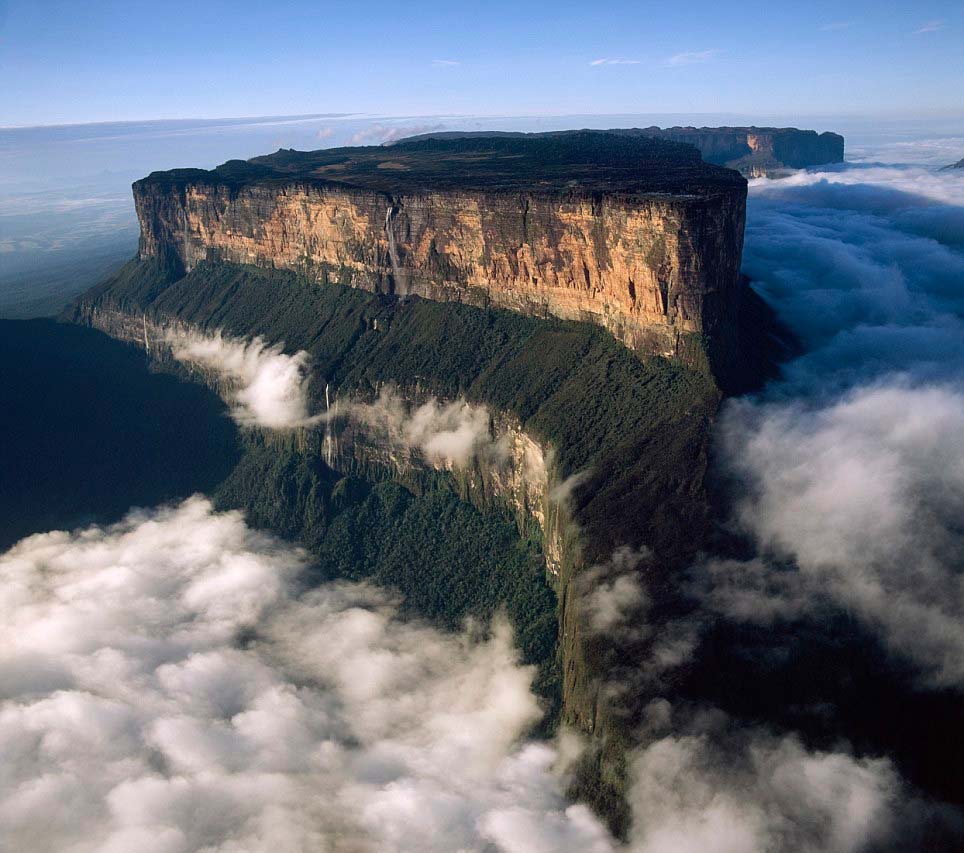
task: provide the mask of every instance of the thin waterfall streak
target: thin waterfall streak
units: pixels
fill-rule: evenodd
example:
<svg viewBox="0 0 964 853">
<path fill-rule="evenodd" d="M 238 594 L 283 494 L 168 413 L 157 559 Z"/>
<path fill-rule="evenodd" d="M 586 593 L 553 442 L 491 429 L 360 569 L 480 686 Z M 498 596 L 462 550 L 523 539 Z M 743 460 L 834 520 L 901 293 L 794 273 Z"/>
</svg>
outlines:
<svg viewBox="0 0 964 853">
<path fill-rule="evenodd" d="M 407 283 L 401 270 L 401 266 L 399 262 L 394 226 L 397 210 L 394 204 L 389 204 L 386 212 L 385 227 L 389 250 L 389 255 L 392 269 L 393 291 L 396 295 L 403 296 L 408 294 Z"/>
</svg>

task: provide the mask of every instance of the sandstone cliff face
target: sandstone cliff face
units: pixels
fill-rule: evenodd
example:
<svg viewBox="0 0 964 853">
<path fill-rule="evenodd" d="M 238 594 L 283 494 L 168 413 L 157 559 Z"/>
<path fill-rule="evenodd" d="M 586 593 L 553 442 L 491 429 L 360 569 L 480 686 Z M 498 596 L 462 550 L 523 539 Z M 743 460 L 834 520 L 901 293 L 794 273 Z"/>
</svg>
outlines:
<svg viewBox="0 0 964 853">
<path fill-rule="evenodd" d="M 434 191 L 393 194 L 349 187 L 303 183 L 257 184 L 237 188 L 205 182 L 170 189 L 147 181 L 135 183 L 134 194 L 141 227 L 140 258 L 163 257 L 189 272 L 200 260 L 213 259 L 295 270 L 322 284 L 332 281 L 374 291 L 517 310 L 528 314 L 594 322 L 603 326 L 629 346 L 669 356 L 679 353 L 681 334 L 712 334 L 735 320 L 740 288 L 739 274 L 745 212 L 745 185 L 700 196 L 654 195 L 650 196 Z"/>
</svg>

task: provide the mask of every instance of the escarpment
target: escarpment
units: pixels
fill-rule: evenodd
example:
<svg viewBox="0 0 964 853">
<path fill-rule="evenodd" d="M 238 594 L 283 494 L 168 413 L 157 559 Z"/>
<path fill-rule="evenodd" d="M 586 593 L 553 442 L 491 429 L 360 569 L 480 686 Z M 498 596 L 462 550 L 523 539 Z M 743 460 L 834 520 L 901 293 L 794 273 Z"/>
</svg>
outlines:
<svg viewBox="0 0 964 853">
<path fill-rule="evenodd" d="M 748 177 L 773 177 L 788 170 L 844 162 L 844 138 L 837 133 L 789 128 L 755 127 L 721 127 L 713 128 L 675 127 L 663 129 L 653 127 L 641 131 L 659 138 L 690 144 L 698 148 L 706 161 L 736 169 Z"/>
<path fill-rule="evenodd" d="M 693 146 L 633 135 L 580 132 L 558 136 L 413 141 L 395 146 L 278 154 L 204 170 L 159 172 L 133 185 L 142 236 L 138 259 L 76 302 L 70 317 L 146 348 L 155 364 L 167 360 L 165 340 L 172 328 L 253 338 L 309 354 L 311 410 L 329 417 L 286 434 L 247 432 L 245 457 L 219 490 L 226 505 L 245 509 L 250 522 L 304 541 L 329 577 L 371 578 L 402 591 L 416 613 L 452 624 L 508 606 L 524 660 L 538 666 L 537 690 L 556 720 L 585 733 L 588 743 L 572 789 L 623 833 L 628 824 L 626 756 L 635 743 L 649 692 L 613 690 L 622 662 L 590 622 L 587 579 L 616 553 L 644 554 L 652 639 L 680 608 L 683 585 L 676 583 L 713 528 L 705 480 L 711 427 L 724 383 L 756 350 L 740 323 L 760 317 L 739 274 L 747 181 L 735 172 L 705 163 Z M 488 451 L 448 465 L 363 417 L 341 421 L 337 410 L 378 406 L 388 386 L 408 412 L 432 399 L 483 408 Z M 429 540 L 442 559 L 423 560 Z M 195 377 L 217 385 L 218 379 L 201 371 Z"/>
<path fill-rule="evenodd" d="M 431 497 L 431 477 L 447 478 L 461 497 L 488 515 L 508 514 L 522 540 L 539 549 L 538 587 L 555 590 L 555 605 L 547 612 L 527 604 L 538 592 L 529 585 L 516 628 L 537 664 L 548 701 L 558 701 L 558 719 L 586 734 L 589 743 L 574 788 L 619 830 L 627 828 L 625 751 L 632 747 L 634 720 L 649 697 L 639 694 L 612 701 L 607 664 L 594 652 L 578 578 L 620 548 L 652 551 L 660 566 L 653 601 L 676 596 L 672 577 L 689 563 L 710 525 L 703 484 L 711 424 L 721 395 L 710 377 L 675 360 L 642 360 L 593 324 L 527 317 L 513 312 L 367 293 L 335 284 L 325 287 L 290 272 L 204 261 L 183 277 L 152 261 L 137 261 L 76 303 L 71 318 L 150 349 L 152 359 L 163 358 L 163 330 L 174 325 L 250 338 L 256 335 L 310 353 L 312 413 L 355 401 L 374 403 L 385 384 L 392 384 L 409 408 L 433 396 L 442 401 L 465 400 L 490 412 L 489 433 L 504 459 L 479 455 L 466 465 L 440 466 L 367 430 L 349 426 L 329 434 L 324 424 L 289 435 L 247 439 L 253 448 L 228 487 L 229 505 L 246 509 L 251 522 L 303 540 L 324 564 L 353 577 L 372 540 L 390 541 L 411 527 L 379 525 L 384 510 L 370 511 L 335 539 L 325 514 L 355 489 L 400 487 Z M 479 559 L 465 552 L 458 531 L 434 516 L 422 518 L 418 534 L 446 548 L 450 592 L 424 601 L 439 580 L 423 577 L 419 558 L 393 563 L 395 574 L 375 575 L 431 610 L 463 591 Z M 513 588 L 513 582 L 502 573 L 491 582 Z M 529 563 L 505 563 L 512 574 Z M 544 638 L 548 618 L 553 643 Z M 489 580 L 478 588 L 489 596 Z"/>
<path fill-rule="evenodd" d="M 233 161 L 212 171 L 184 170 L 153 174 L 133 185 L 141 228 L 140 259 L 159 259 L 183 274 L 207 259 L 291 270 L 318 284 L 338 283 L 374 292 L 509 309 L 531 316 L 593 322 L 642 353 L 697 360 L 704 351 L 721 368 L 734 359 L 736 343 L 730 331 L 737 323 L 743 287 L 739 277 L 745 214 L 746 183 L 738 174 L 703 162 L 693 147 L 645 138 L 582 131 L 555 137 L 424 140 L 384 147 L 334 149 L 307 153 L 287 151 L 245 162 Z"/>
</svg>

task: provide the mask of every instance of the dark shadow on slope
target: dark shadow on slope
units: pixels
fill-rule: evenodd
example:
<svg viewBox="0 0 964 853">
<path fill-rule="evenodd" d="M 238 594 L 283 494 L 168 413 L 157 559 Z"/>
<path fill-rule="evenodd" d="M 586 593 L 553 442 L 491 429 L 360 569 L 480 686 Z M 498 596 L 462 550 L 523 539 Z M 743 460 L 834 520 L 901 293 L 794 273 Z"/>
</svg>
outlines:
<svg viewBox="0 0 964 853">
<path fill-rule="evenodd" d="M 30 533 L 116 521 L 134 505 L 151 506 L 212 488 L 231 471 L 239 455 L 238 432 L 218 397 L 206 389 L 171 376 L 149 372 L 144 353 L 94 330 L 45 320 L 0 321 L 0 550 Z"/>
</svg>

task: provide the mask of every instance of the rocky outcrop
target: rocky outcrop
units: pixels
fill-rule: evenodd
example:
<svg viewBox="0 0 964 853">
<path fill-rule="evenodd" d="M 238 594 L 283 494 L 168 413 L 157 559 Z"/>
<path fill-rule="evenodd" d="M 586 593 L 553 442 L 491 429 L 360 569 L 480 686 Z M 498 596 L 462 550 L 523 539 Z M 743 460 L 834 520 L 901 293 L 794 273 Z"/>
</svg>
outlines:
<svg viewBox="0 0 964 853">
<path fill-rule="evenodd" d="M 590 133 L 548 138 L 422 141 L 385 148 L 349 148 L 303 154 L 289 151 L 243 163 L 235 161 L 209 173 L 197 169 L 154 174 L 133 186 L 141 229 L 140 258 L 162 258 L 185 272 L 207 259 L 293 270 L 320 284 L 335 282 L 372 291 L 501 308 L 600 324 L 632 348 L 665 356 L 688 355 L 692 338 L 731 344 L 726 332 L 735 327 L 742 286 L 739 276 L 744 227 L 746 184 L 737 174 L 703 163 L 689 147 L 639 138 Z"/>
<path fill-rule="evenodd" d="M 369 395 L 350 390 L 340 392 L 326 386 L 323 394 L 326 418 L 321 424 L 296 428 L 300 444 L 321 456 L 331 469 L 372 479 L 384 478 L 386 472 L 403 479 L 420 470 L 446 471 L 456 479 L 463 497 L 483 507 L 494 501 L 510 509 L 521 534 L 526 535 L 536 527 L 542 543 L 547 575 L 555 586 L 559 581 L 565 553 L 575 548 L 578 531 L 567 510 L 566 495 L 552 452 L 524 429 L 517 415 L 473 406 L 488 420 L 488 436 L 481 450 L 463 461 L 428 455 L 398 432 L 379 403 L 377 386 Z M 159 319 L 111 308 L 83 305 L 75 319 L 144 350 L 154 366 L 185 373 L 218 393 L 229 403 L 237 390 L 216 371 L 196 364 L 180 365 L 173 354 L 172 341 L 182 335 L 203 333 L 199 328 L 172 318 Z M 392 387 L 391 394 L 406 416 L 418 407 L 439 399 L 416 382 L 406 387 Z"/>
<path fill-rule="evenodd" d="M 788 128 L 728 127 L 710 128 L 676 127 L 664 129 L 653 127 L 641 131 L 657 137 L 693 145 L 700 150 L 704 160 L 738 170 L 747 177 L 775 177 L 789 170 L 842 162 L 844 157 L 844 138 L 836 133 Z"/>
</svg>

